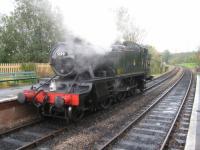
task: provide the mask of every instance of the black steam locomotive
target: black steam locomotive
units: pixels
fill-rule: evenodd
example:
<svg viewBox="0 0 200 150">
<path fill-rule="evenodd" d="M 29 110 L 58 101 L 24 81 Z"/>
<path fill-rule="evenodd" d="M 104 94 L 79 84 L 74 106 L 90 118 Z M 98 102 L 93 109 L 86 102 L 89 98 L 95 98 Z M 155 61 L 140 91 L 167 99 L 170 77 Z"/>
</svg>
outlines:
<svg viewBox="0 0 200 150">
<path fill-rule="evenodd" d="M 113 50 L 103 55 L 91 54 L 87 54 L 70 49 L 68 45 L 64 43 L 57 44 L 52 50 L 50 56 L 50 63 L 56 75 L 46 82 L 23 92 L 18 94 L 18 101 L 21 103 L 31 103 L 35 105 L 43 116 L 48 116 L 68 119 L 76 121 L 82 118 L 86 110 L 95 110 L 101 108 L 106 109 L 114 102 L 123 100 L 128 95 L 133 95 L 137 91 L 143 92 L 145 86 L 145 82 L 151 78 L 149 74 L 150 70 L 150 56 L 147 49 L 133 42 L 124 42 L 123 44 L 113 45 L 112 49 Z"/>
</svg>

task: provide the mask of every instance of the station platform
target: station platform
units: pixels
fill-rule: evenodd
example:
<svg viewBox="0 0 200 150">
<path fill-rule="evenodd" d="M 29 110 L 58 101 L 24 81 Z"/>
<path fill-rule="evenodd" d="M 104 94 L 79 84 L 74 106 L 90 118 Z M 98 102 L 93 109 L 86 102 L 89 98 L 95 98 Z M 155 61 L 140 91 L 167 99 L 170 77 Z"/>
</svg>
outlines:
<svg viewBox="0 0 200 150">
<path fill-rule="evenodd" d="M 190 123 L 187 137 L 186 141 L 185 150 L 200 150 L 200 74 L 196 76 L 198 77 L 197 78 L 196 89 L 194 102 L 191 116 L 190 121 Z"/>
<path fill-rule="evenodd" d="M 17 96 L 18 93 L 26 89 L 30 89 L 31 86 L 29 85 L 27 86 L 12 87 L 10 88 L 0 89 L 0 103 L 3 102 L 7 101 L 11 101 L 16 100 Z"/>
</svg>

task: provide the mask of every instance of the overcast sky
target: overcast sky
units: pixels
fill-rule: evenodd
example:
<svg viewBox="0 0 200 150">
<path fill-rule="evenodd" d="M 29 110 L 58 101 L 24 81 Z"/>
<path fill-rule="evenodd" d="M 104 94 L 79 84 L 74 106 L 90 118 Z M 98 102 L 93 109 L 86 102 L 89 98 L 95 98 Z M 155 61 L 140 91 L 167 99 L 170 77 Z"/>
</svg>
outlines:
<svg viewBox="0 0 200 150">
<path fill-rule="evenodd" d="M 65 23 L 68 29 L 72 30 L 76 34 L 86 39 L 92 43 L 100 46 L 105 47 L 109 46 L 116 38 L 118 34 L 116 30 L 115 21 L 115 12 L 117 8 L 122 7 L 127 8 L 134 19 L 135 24 L 141 29 L 145 31 L 143 34 L 144 36 L 142 42 L 144 44 L 149 44 L 155 46 L 157 50 L 162 51 L 168 49 L 172 52 L 181 52 L 192 51 L 196 50 L 199 45 L 200 47 L 200 0 L 97 0 L 51 0 L 54 5 L 60 7 L 65 19 Z M 0 0 L 0 13 L 9 13 L 13 8 L 13 0 Z"/>
</svg>

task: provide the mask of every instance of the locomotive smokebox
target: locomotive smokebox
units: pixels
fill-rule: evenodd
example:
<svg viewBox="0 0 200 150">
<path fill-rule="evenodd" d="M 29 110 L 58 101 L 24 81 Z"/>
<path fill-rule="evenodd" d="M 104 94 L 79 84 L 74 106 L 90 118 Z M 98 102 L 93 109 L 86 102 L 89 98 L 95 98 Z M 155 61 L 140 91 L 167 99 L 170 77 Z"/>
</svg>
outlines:
<svg viewBox="0 0 200 150">
<path fill-rule="evenodd" d="M 56 74 L 57 75 L 63 77 L 71 76 L 72 77 L 77 74 L 80 74 L 84 72 L 87 72 L 88 70 L 95 69 L 95 67 L 100 65 L 101 63 L 105 63 L 104 58 L 104 56 L 99 54 L 95 53 L 93 48 L 89 45 L 79 42 L 75 42 L 73 47 L 72 44 L 66 43 L 60 43 L 55 46 L 51 51 L 50 58 L 50 63 L 52 68 Z"/>
<path fill-rule="evenodd" d="M 63 43 L 61 43 L 57 45 L 52 49 L 50 57 L 50 63 L 55 73 L 60 76 L 69 76 L 67 75 L 73 74 L 75 65 L 75 56 L 73 54 L 72 50 L 68 49 L 67 46 Z"/>
</svg>

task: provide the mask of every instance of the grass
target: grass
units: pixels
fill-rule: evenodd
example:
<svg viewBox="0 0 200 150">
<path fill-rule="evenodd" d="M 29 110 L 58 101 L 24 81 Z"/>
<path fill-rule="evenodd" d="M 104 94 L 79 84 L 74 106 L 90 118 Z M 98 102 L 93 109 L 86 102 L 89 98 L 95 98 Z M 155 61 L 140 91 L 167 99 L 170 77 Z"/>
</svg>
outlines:
<svg viewBox="0 0 200 150">
<path fill-rule="evenodd" d="M 180 66 L 193 69 L 194 67 L 195 69 L 198 65 L 195 63 L 184 63 L 180 64 L 177 64 Z"/>
</svg>

